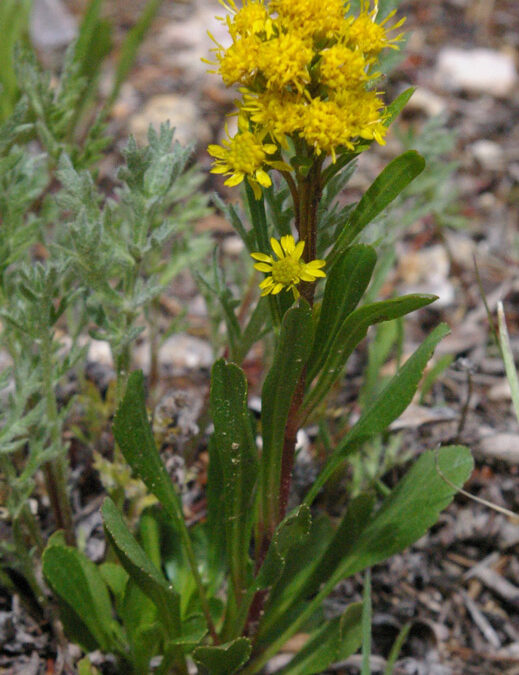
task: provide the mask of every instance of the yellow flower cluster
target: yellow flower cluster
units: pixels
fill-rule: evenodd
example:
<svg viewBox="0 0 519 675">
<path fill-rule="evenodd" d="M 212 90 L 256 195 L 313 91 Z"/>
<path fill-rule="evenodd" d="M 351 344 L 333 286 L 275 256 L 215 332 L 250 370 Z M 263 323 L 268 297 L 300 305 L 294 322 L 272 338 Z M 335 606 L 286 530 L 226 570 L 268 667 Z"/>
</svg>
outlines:
<svg viewBox="0 0 519 675">
<path fill-rule="evenodd" d="M 226 85 L 239 85 L 242 96 L 238 103 L 240 124 L 237 137 L 224 142 L 224 146 L 210 146 L 209 151 L 217 160 L 213 171 L 228 175 L 227 185 L 236 185 L 246 177 L 257 194 L 261 194 L 260 186 L 271 185 L 266 170 L 282 160 L 281 152 L 288 147 L 287 137 L 291 138 L 309 154 L 320 155 L 324 153 L 335 161 L 336 155 L 346 150 L 353 150 L 364 139 L 383 143 L 386 131 L 384 102 L 372 82 L 378 75 L 376 68 L 377 57 L 384 48 L 396 48 L 401 36 L 390 37 L 387 24 L 395 12 L 377 24 L 378 1 L 362 0 L 360 15 L 349 16 L 349 6 L 340 0 L 244 0 L 239 8 L 234 0 L 223 2 L 229 14 L 221 19 L 227 26 L 232 42 L 226 49 L 216 42 L 214 64 Z M 402 20 L 394 24 L 392 30 L 402 24 Z"/>
</svg>

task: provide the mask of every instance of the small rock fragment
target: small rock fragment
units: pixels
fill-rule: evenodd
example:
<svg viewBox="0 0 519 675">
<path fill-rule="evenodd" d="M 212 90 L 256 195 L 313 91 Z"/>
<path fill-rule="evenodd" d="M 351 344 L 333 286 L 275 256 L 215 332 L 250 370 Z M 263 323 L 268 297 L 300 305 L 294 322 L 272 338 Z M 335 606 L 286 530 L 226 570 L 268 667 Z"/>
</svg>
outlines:
<svg viewBox="0 0 519 675">
<path fill-rule="evenodd" d="M 171 127 L 175 127 L 175 139 L 184 145 L 194 142 L 200 145 L 208 143 L 211 138 L 211 132 L 209 126 L 201 117 L 198 109 L 194 102 L 185 96 L 173 94 L 165 94 L 152 97 L 145 105 L 141 111 L 130 120 L 129 129 L 139 143 L 146 144 L 149 125 L 151 125 L 158 131 L 161 124 L 169 120 Z"/>
<path fill-rule="evenodd" d="M 482 139 L 472 143 L 469 147 L 469 149 L 482 168 L 491 171 L 496 171 L 503 170 L 506 164 L 503 150 L 501 146 L 496 142 L 484 139 Z"/>
<path fill-rule="evenodd" d="M 30 25 L 30 29 L 31 41 L 38 49 L 49 50 L 59 49 L 65 47 L 76 37 L 77 31 L 76 22 L 73 16 L 69 12 L 61 0 L 35 0 L 32 11 Z"/>
<path fill-rule="evenodd" d="M 517 74 L 513 58 L 508 54 L 488 49 L 476 49 L 468 50 L 450 47 L 446 47 L 440 51 L 437 62 L 436 79 L 438 84 L 449 90 L 462 90 L 470 93 L 481 94 L 486 94 L 497 97 L 505 97 L 510 94 L 517 82 Z"/>
</svg>

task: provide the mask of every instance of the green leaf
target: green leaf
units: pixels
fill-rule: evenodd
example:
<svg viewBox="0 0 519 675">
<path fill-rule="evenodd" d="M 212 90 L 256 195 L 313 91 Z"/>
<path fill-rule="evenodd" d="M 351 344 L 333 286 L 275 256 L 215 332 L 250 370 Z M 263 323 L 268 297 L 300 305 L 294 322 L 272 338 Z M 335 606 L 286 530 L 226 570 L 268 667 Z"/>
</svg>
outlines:
<svg viewBox="0 0 519 675">
<path fill-rule="evenodd" d="M 109 98 L 109 105 L 115 102 L 121 87 L 127 78 L 130 71 L 134 64 L 139 47 L 143 41 L 162 3 L 162 0 L 148 0 L 144 9 L 137 22 L 127 34 L 119 50 L 120 55 L 116 68 L 113 88 Z"/>
<path fill-rule="evenodd" d="M 322 673 L 330 664 L 344 660 L 356 652 L 362 641 L 361 628 L 362 603 L 355 603 L 348 606 L 343 614 L 328 621 L 321 627 L 313 633 L 303 647 L 286 666 L 279 671 L 279 675 L 311 675 Z"/>
<path fill-rule="evenodd" d="M 178 637 L 181 633 L 179 605 L 180 607 L 179 597 L 168 583 L 160 572 L 150 560 L 130 532 L 119 511 L 111 499 L 107 497 L 103 503 L 102 512 L 106 533 L 121 563 L 129 575 L 144 593 L 156 605 L 161 621 L 168 632 L 169 637 L 174 638 Z"/>
<path fill-rule="evenodd" d="M 207 669 L 209 675 L 232 675 L 238 671 L 249 659 L 252 649 L 250 640 L 244 637 L 240 637 L 228 643 L 213 647 L 198 647 L 193 653 L 193 659 Z"/>
<path fill-rule="evenodd" d="M 221 359 L 214 364 L 212 371 L 210 398 L 211 413 L 215 429 L 215 441 L 213 448 L 218 454 L 218 463 L 222 471 L 223 483 L 223 496 L 227 552 L 227 557 L 236 594 L 240 593 L 244 587 L 249 558 L 248 554 L 254 514 L 255 490 L 258 463 L 257 452 L 247 405 L 247 383 L 243 371 L 233 363 L 227 364 Z"/>
<path fill-rule="evenodd" d="M 307 395 L 304 402 L 304 407 L 311 410 L 323 400 L 336 380 L 340 377 L 347 360 L 355 348 L 366 335 L 369 327 L 380 322 L 395 319 L 429 304 L 435 300 L 437 296 L 427 295 L 407 295 L 392 299 L 362 306 L 350 314 L 343 322 L 339 328 L 325 356 L 320 376 L 317 382 Z"/>
<path fill-rule="evenodd" d="M 367 569 L 364 578 L 364 583 L 362 609 L 362 662 L 361 675 L 371 675 L 370 663 L 371 655 L 372 606 L 371 597 L 371 574 L 370 569 Z"/>
<path fill-rule="evenodd" d="M 348 536 L 342 544 L 347 552 L 334 574 L 324 583 L 319 591 L 288 624 L 278 621 L 282 628 L 273 633 L 268 633 L 271 638 L 262 654 L 256 658 L 250 668 L 251 673 L 256 672 L 293 635 L 305 625 L 340 581 L 380 562 L 403 550 L 422 536 L 436 522 L 439 512 L 449 504 L 457 491 L 469 477 L 473 467 L 473 461 L 468 448 L 461 446 L 447 446 L 438 452 L 430 451 L 424 453 L 384 501 L 381 507 L 364 527 L 351 551 Z"/>
<path fill-rule="evenodd" d="M 376 434 L 384 431 L 404 411 L 411 401 L 416 391 L 426 365 L 431 357 L 438 342 L 449 333 L 449 327 L 442 323 L 432 332 L 397 372 L 349 431 L 339 445 L 307 495 L 304 502 L 309 504 L 313 501 L 321 488 L 339 466 L 347 455 L 358 447 L 359 443 Z"/>
<path fill-rule="evenodd" d="M 277 528 L 263 564 L 255 580 L 255 589 L 258 590 L 272 586 L 282 574 L 287 556 L 292 549 L 302 543 L 309 535 L 312 521 L 311 517 L 310 510 L 307 506 L 302 505 L 282 521 Z"/>
<path fill-rule="evenodd" d="M 302 299 L 299 304 L 288 310 L 283 319 L 277 348 L 272 366 L 266 378 L 262 391 L 262 428 L 263 446 L 260 469 L 262 509 L 265 526 L 273 529 L 278 522 L 281 466 L 284 438 L 291 402 L 302 371 L 311 349 L 313 340 L 313 325 L 311 311 L 307 303 Z"/>
<path fill-rule="evenodd" d="M 124 594 L 126 585 L 128 581 L 129 577 L 126 571 L 121 565 L 111 562 L 104 562 L 99 566 L 99 570 L 103 579 L 114 596 L 117 602 L 122 601 Z"/>
<path fill-rule="evenodd" d="M 279 633 L 287 624 L 286 618 L 290 616 L 291 608 L 298 605 L 301 611 L 304 607 L 304 601 L 316 594 L 323 583 L 334 573 L 347 551 L 352 550 L 359 535 L 368 520 L 373 507 L 373 498 L 369 495 L 361 495 L 351 502 L 337 530 L 333 531 L 329 522 L 322 533 L 315 529 L 304 543 L 306 551 L 296 552 L 295 567 L 290 559 L 282 583 L 275 587 L 265 612 L 265 616 L 260 627 L 260 642 L 265 644 L 265 631 Z M 297 566 L 300 557 L 302 563 L 300 569 Z"/>
<path fill-rule="evenodd" d="M 425 167 L 425 161 L 416 151 L 411 150 L 404 153 L 389 163 L 375 180 L 362 197 L 336 241 L 333 249 L 327 258 L 328 268 L 335 264 L 339 255 L 343 252 L 368 224 L 388 206 L 416 176 L 420 174 Z"/>
<path fill-rule="evenodd" d="M 183 523 L 183 517 L 181 503 L 156 447 L 146 410 L 145 403 L 144 379 L 141 371 L 136 371 L 130 375 L 125 395 L 115 415 L 113 426 L 114 436 L 126 460 L 136 474 L 144 483 L 150 492 L 154 494 L 168 513 L 179 525 Z"/>
<path fill-rule="evenodd" d="M 315 377 L 330 350 L 333 341 L 342 323 L 355 308 L 360 300 L 369 283 L 377 258 L 375 250 L 371 246 L 363 245 L 356 245 L 346 250 L 328 275 L 312 352 L 308 365 L 308 377 L 310 381 Z"/>
<path fill-rule="evenodd" d="M 117 625 L 112 618 L 112 607 L 107 587 L 96 565 L 76 549 L 68 546 L 53 545 L 47 548 L 43 555 L 43 572 L 47 581 L 53 590 L 81 621 L 103 651 L 111 651 L 120 646 L 115 640 Z"/>
<path fill-rule="evenodd" d="M 331 589 L 339 581 L 378 563 L 405 549 L 420 538 L 437 521 L 439 513 L 451 502 L 458 489 L 461 488 L 473 470 L 473 461 L 469 449 L 463 446 L 448 446 L 436 451 L 427 451 L 423 453 L 386 499 L 359 536 L 351 551 L 346 537 L 344 543 L 348 551 L 328 584 Z"/>
<path fill-rule="evenodd" d="M 384 120 L 384 124 L 389 127 L 403 109 L 412 96 L 415 90 L 415 87 L 410 87 L 405 90 L 398 96 L 387 106 L 386 110 L 386 114 Z"/>
</svg>

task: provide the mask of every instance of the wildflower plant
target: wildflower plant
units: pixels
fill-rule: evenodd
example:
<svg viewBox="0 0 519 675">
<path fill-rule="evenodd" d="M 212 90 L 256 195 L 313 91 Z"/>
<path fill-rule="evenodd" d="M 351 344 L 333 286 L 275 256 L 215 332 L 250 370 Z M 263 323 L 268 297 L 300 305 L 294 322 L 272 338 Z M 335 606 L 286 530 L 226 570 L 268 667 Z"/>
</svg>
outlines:
<svg viewBox="0 0 519 675">
<path fill-rule="evenodd" d="M 385 498 L 378 502 L 370 491 L 354 495 L 338 522 L 318 510 L 319 493 L 332 477 L 341 481 L 346 460 L 371 438 L 378 438 L 411 402 L 437 343 L 449 331 L 438 325 L 381 389 L 371 387 L 360 416 L 328 452 L 318 474 L 299 504 L 291 490 L 298 429 L 324 418 L 327 398 L 343 378 L 348 359 L 373 325 L 396 320 L 435 301 L 434 296 L 416 294 L 377 300 L 369 283 L 378 270 L 375 247 L 362 242 L 363 231 L 425 167 L 417 152 L 409 150 L 388 165 L 356 204 L 341 205 L 336 199 L 354 171 L 355 159 L 374 142 L 383 144 L 389 127 L 413 91 L 406 91 L 389 105 L 383 99 L 378 64 L 384 51 L 398 49 L 401 23 L 391 12 L 380 21 L 378 4 L 363 3 L 354 14 L 341 0 L 245 0 L 241 6 L 229 0 L 223 20 L 231 39 L 228 47 L 216 43 L 211 61 L 226 85 L 238 87 L 236 135 L 209 147 L 214 173 L 223 175 L 228 187 L 244 185 L 245 213 L 218 200 L 251 254 L 250 269 L 261 293 L 234 298 L 214 257 L 214 292 L 224 311 L 228 339 L 225 355 L 213 365 L 210 395 L 211 428 L 206 519 L 188 527 L 181 501 L 157 449 L 149 421 L 142 373 L 131 373 L 114 421 L 114 436 L 127 462 L 160 504 L 145 511 L 134 533 L 116 503 L 107 497 L 102 509 L 106 535 L 118 561 L 96 566 L 57 534 L 45 549 L 43 574 L 63 605 L 65 630 L 87 651 L 96 648 L 117 653 L 124 673 L 186 673 L 195 664 L 201 674 L 258 674 L 297 632 L 309 635 L 301 650 L 277 672 L 286 675 L 319 673 L 368 643 L 368 603 L 351 602 L 342 613 L 325 620 L 324 605 L 338 583 L 406 548 L 424 534 L 471 472 L 472 461 L 467 448 L 451 446 L 424 453 L 394 487 L 379 483 Z M 273 345 L 271 364 L 263 382 L 259 423 L 249 412 L 247 379 L 240 365 L 253 343 L 265 335 Z M 212 281 L 203 278 L 206 293 Z"/>
</svg>

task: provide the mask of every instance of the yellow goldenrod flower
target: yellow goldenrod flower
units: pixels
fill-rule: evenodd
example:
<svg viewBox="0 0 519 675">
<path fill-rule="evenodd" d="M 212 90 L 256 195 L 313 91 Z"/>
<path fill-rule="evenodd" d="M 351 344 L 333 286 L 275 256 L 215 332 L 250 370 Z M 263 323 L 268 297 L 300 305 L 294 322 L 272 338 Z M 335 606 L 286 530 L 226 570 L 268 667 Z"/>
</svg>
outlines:
<svg viewBox="0 0 519 675">
<path fill-rule="evenodd" d="M 313 52 L 311 46 L 296 34 L 286 33 L 267 41 L 263 42 L 258 55 L 258 66 L 265 78 L 267 90 L 283 91 L 285 87 L 294 87 L 301 92 L 305 85 L 310 82 L 310 76 L 307 68 L 313 56 Z"/>
<path fill-rule="evenodd" d="M 238 39 L 226 49 L 217 43 L 216 56 L 216 64 L 220 64 L 218 70 L 225 84 L 228 86 L 238 83 L 246 85 L 251 84 L 256 74 L 258 67 L 258 57 L 261 45 L 260 39 L 255 35 L 249 35 Z"/>
<path fill-rule="evenodd" d="M 208 153 L 216 159 L 211 173 L 230 175 L 224 185 L 235 186 L 241 183 L 246 177 L 254 192 L 257 199 L 262 196 L 260 186 L 268 187 L 273 183 L 264 166 L 269 165 L 268 155 L 275 154 L 278 148 L 275 144 L 268 143 L 264 144 L 259 136 L 243 128 L 232 138 L 222 140 L 222 146 L 209 144 Z"/>
<path fill-rule="evenodd" d="M 296 245 L 293 235 L 284 235 L 279 241 L 273 238 L 269 239 L 271 246 L 278 259 L 260 252 L 251 253 L 251 257 L 259 262 L 255 264 L 254 268 L 269 275 L 258 285 L 262 290 L 261 295 L 277 294 L 284 289 L 288 291 L 292 290 L 295 300 L 300 296 L 296 286 L 302 281 L 313 283 L 319 277 L 326 277 L 325 272 L 321 269 L 325 264 L 325 260 L 316 260 L 306 263 L 300 260 L 306 243 L 300 240 Z"/>
<path fill-rule="evenodd" d="M 301 129 L 305 105 L 304 99 L 298 94 L 287 93 L 281 94 L 277 92 L 266 92 L 253 96 L 249 94 L 244 94 L 244 102 L 241 108 L 253 123 L 270 134 L 282 148 L 287 148 L 286 136 L 291 135 Z"/>
<path fill-rule="evenodd" d="M 264 5 L 262 0 L 256 1 L 244 0 L 243 5 L 239 10 L 234 1 L 235 0 L 229 0 L 227 4 L 224 0 L 220 0 L 222 5 L 235 17 L 232 20 L 229 16 L 222 20 L 228 25 L 230 35 L 234 39 L 238 36 L 254 35 L 264 33 L 268 39 L 272 36 L 273 30 L 272 20 L 269 15 L 267 10 Z"/>
<path fill-rule="evenodd" d="M 385 119 L 384 106 L 383 102 L 376 91 L 367 91 L 363 89 L 357 91 L 353 90 L 344 90 L 335 95 L 334 100 L 341 110 L 341 116 L 348 116 L 349 128 L 352 137 L 359 137 L 366 140 L 376 140 L 379 144 L 384 145 L 387 128 L 384 123 Z"/>
<path fill-rule="evenodd" d="M 353 48 L 357 48 L 367 56 L 374 57 L 378 55 L 382 49 L 387 48 L 399 49 L 397 44 L 402 38 L 402 34 L 389 39 L 385 25 L 395 14 L 397 10 L 393 10 L 380 24 L 375 21 L 378 11 L 378 0 L 376 0 L 374 8 L 369 12 L 369 0 L 362 3 L 362 10 L 358 17 L 354 20 L 348 30 L 348 36 Z M 398 28 L 405 22 L 405 18 L 403 18 L 392 26 L 391 30 Z"/>
<path fill-rule="evenodd" d="M 321 52 L 321 57 L 319 63 L 319 79 L 321 83 L 330 88 L 337 89 L 357 87 L 372 77 L 367 74 L 367 70 L 368 64 L 363 54 L 360 50 L 353 50 L 341 43 L 337 43 Z"/>
<path fill-rule="evenodd" d="M 310 37 L 317 39 L 328 39 L 338 35 L 343 27 L 348 6 L 344 4 L 343 0 L 271 0 L 269 7 L 271 12 L 277 12 L 279 22 L 287 31 L 298 34 L 305 38 Z"/>
</svg>

